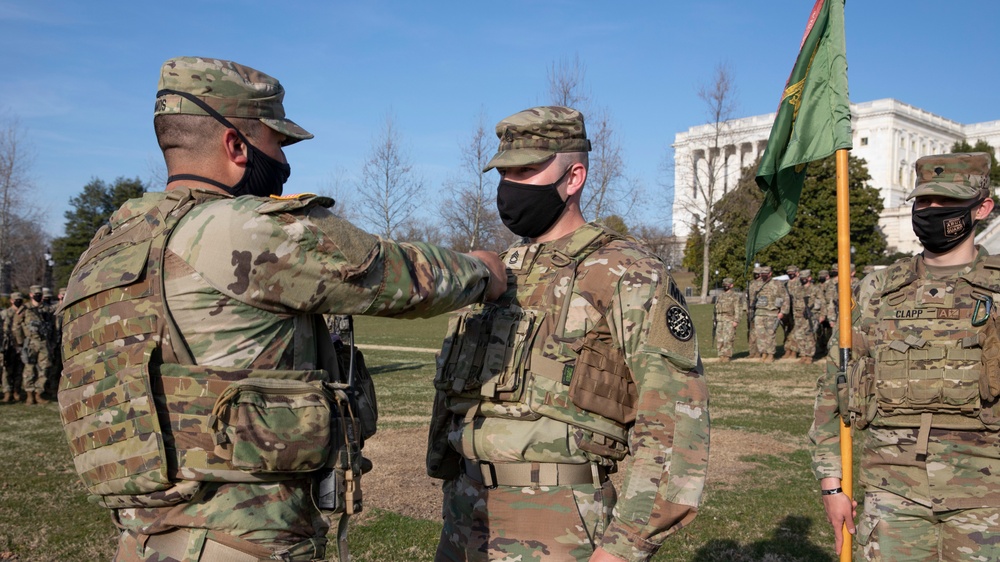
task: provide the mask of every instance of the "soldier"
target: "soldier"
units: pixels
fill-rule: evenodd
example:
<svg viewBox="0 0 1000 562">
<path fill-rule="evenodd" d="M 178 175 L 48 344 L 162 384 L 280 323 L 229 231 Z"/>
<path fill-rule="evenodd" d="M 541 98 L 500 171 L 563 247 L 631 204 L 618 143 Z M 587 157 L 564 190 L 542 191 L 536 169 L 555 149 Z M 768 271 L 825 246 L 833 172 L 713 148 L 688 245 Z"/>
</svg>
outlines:
<svg viewBox="0 0 1000 562">
<path fill-rule="evenodd" d="M 784 331 L 784 352 L 783 359 L 796 359 L 800 350 L 799 343 L 795 336 L 796 330 L 802 328 L 797 321 L 802 319 L 802 302 L 804 298 L 804 290 L 802 285 L 799 281 L 799 268 L 795 265 L 789 265 L 786 269 L 788 280 L 783 284 L 788 294 L 788 300 L 791 312 L 783 317 L 781 325 Z"/>
<path fill-rule="evenodd" d="M 991 155 L 984 153 L 931 155 L 917 159 L 912 223 L 924 251 L 864 277 L 853 313 L 853 352 L 846 390 L 838 403 L 836 354 L 831 352 L 826 374 L 821 378 L 810 436 L 814 443 L 813 466 L 821 487 L 824 506 L 835 531 L 837 551 L 841 551 L 843 523 L 856 535 L 862 555 L 869 560 L 1000 560 L 1000 402 L 998 315 L 993 300 L 1000 291 L 1000 260 L 974 244 L 974 226 L 994 208 L 989 181 Z M 841 489 L 839 424 L 843 415 L 862 444 L 860 483 L 865 490 L 864 511 L 855 532 L 854 503 Z"/>
<path fill-rule="evenodd" d="M 804 269 L 799 272 L 797 293 L 799 297 L 793 302 L 793 313 L 795 317 L 795 329 L 791 337 L 796 341 L 800 354 L 799 362 L 805 364 L 812 364 L 816 351 L 816 331 L 820 322 L 826 318 L 823 312 L 823 303 L 821 290 L 813 284 L 812 274 L 809 269 Z"/>
<path fill-rule="evenodd" d="M 22 388 L 26 396 L 26 404 L 44 404 L 50 402 L 41 396 L 45 391 L 46 375 L 50 365 L 49 343 L 54 329 L 54 320 L 50 311 L 42 302 L 43 297 L 42 286 L 32 285 L 30 289 L 30 298 L 27 303 L 14 317 L 13 330 L 16 342 L 20 350 L 21 360 L 23 364 L 22 381 Z"/>
<path fill-rule="evenodd" d="M 823 308 L 820 313 L 822 320 L 817 327 L 816 339 L 817 347 L 817 355 L 821 357 L 825 356 L 828 350 L 827 344 L 832 330 L 830 320 L 828 317 L 827 288 L 829 283 L 830 275 L 828 270 L 819 270 L 817 280 L 814 284 L 814 289 L 817 294 L 817 300 L 823 303 Z"/>
<path fill-rule="evenodd" d="M 363 468 L 355 452 L 357 426 L 344 417 L 348 397 L 322 313 L 364 314 L 396 317 L 432 316 L 504 293 L 503 264 L 492 254 L 463 255 L 424 243 L 397 243 L 367 234 L 331 214 L 329 199 L 308 195 L 280 195 L 290 171 L 282 148 L 313 136 L 284 115 L 282 85 L 269 75 L 231 61 L 179 56 L 162 65 L 153 126 L 167 165 L 167 189 L 126 202 L 97 234 L 71 275 L 64 303 L 64 367 L 59 396 L 62 418 L 81 479 L 113 514 L 121 533 L 115 560 L 246 561 L 264 559 L 303 561 L 324 558 L 329 524 L 317 505 L 356 511 L 356 480 Z M 346 495 L 328 503 L 324 475 L 333 475 Z"/>
<path fill-rule="evenodd" d="M 2 326 L 2 386 L 3 396 L 0 400 L 4 403 L 10 403 L 17 400 L 16 393 L 20 387 L 22 366 L 20 361 L 19 350 L 13 331 L 14 319 L 24 306 L 23 295 L 19 292 L 15 292 L 11 294 L 11 304 L 0 313 L 0 322 Z"/>
<path fill-rule="evenodd" d="M 763 284 L 757 294 L 755 307 L 754 330 L 756 337 L 756 344 L 761 353 L 761 361 L 765 363 L 773 362 L 776 349 L 776 332 L 781 320 L 790 312 L 789 300 L 787 291 L 781 283 L 772 279 L 772 270 L 770 266 L 762 266 L 760 278 Z"/>
<path fill-rule="evenodd" d="M 729 362 L 732 356 L 736 330 L 740 320 L 744 306 L 742 293 L 733 290 L 734 279 L 728 277 L 723 279 L 723 286 L 724 292 L 718 296 L 715 306 L 716 344 L 720 362 Z"/>
<path fill-rule="evenodd" d="M 58 304 L 53 298 L 52 289 L 43 286 L 42 291 L 41 311 L 50 321 L 50 328 L 47 332 L 46 345 L 49 358 L 49 364 L 44 374 L 44 383 L 45 393 L 49 396 L 56 396 L 58 384 L 58 374 L 61 369 L 61 354 L 58 348 L 61 335 L 61 320 L 57 319 L 56 312 Z"/>
<path fill-rule="evenodd" d="M 539 107 L 516 113 L 497 124 L 500 149 L 484 170 L 497 168 L 501 175 L 497 200 L 499 215 L 511 232 L 527 239 L 503 254 L 514 284 L 495 306 L 474 309 L 453 320 L 438 361 L 435 404 L 428 445 L 428 473 L 444 481 L 444 522 L 436 560 L 548 559 L 553 560 L 648 560 L 668 535 L 689 523 L 696 514 L 705 475 L 708 447 L 707 392 L 691 320 L 683 298 L 663 263 L 640 244 L 583 218 L 579 205 L 587 175 L 589 146 L 582 114 L 567 107 Z M 607 474 L 631 453 L 625 478 L 632 486 L 618 499 Z"/>
<path fill-rule="evenodd" d="M 762 266 L 756 264 L 753 270 L 753 278 L 748 285 L 747 296 L 747 325 L 749 358 L 763 358 L 763 354 L 758 348 L 756 340 L 756 331 L 754 328 L 755 308 L 758 294 L 763 284 L 761 277 Z"/>
</svg>

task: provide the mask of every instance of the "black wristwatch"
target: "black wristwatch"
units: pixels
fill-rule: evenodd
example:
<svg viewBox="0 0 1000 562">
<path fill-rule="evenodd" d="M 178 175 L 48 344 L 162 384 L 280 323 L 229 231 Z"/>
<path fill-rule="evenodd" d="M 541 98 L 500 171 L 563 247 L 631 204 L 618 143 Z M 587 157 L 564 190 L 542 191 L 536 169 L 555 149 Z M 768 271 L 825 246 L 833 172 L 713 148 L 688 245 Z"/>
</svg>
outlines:
<svg viewBox="0 0 1000 562">
<path fill-rule="evenodd" d="M 835 487 L 837 488 L 829 489 L 823 489 L 821 490 L 821 494 L 825 496 L 828 495 L 834 495 L 842 493 L 843 491 L 841 487 Z"/>
</svg>

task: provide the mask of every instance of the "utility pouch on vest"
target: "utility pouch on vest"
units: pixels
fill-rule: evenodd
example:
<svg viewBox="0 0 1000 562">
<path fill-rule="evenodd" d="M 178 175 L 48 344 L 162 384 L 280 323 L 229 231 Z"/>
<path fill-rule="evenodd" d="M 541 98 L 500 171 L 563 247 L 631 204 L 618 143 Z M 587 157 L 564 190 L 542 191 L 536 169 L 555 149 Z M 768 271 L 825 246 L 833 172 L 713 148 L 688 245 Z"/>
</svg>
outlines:
<svg viewBox="0 0 1000 562">
<path fill-rule="evenodd" d="M 621 354 L 616 347 L 594 338 L 586 338 L 582 343 L 570 383 L 569 395 L 574 404 L 581 409 L 596 413 L 626 426 L 635 420 L 638 391 Z"/>
<path fill-rule="evenodd" d="M 431 421 L 428 433 L 428 442 L 426 458 L 426 467 L 427 473 L 430 477 L 446 480 L 456 479 L 460 473 L 462 457 L 449 443 L 448 435 L 451 429 L 454 414 L 447 409 L 447 399 L 443 391 L 436 391 L 433 405 Z"/>
<path fill-rule="evenodd" d="M 217 399 L 212 413 L 215 429 L 215 452 L 219 457 L 227 459 L 234 469 L 267 473 L 276 472 L 289 473 L 313 471 L 325 467 L 331 436 L 331 413 L 330 398 L 322 386 L 302 381 L 265 378 L 249 378 L 232 383 Z"/>
<path fill-rule="evenodd" d="M 486 305 L 450 319 L 447 335 L 439 358 L 435 387 L 451 396 L 494 398 L 504 400 L 516 400 L 523 389 L 523 364 L 526 358 L 525 354 L 541 321 L 541 315 L 514 307 L 501 307 Z"/>
<path fill-rule="evenodd" d="M 338 360 L 340 367 L 340 373 L 347 374 L 351 368 L 351 357 L 349 353 L 353 353 L 353 385 L 350 391 L 355 401 L 354 413 L 358 418 L 363 439 L 368 439 L 376 433 L 378 416 L 378 408 L 374 382 L 366 365 L 362 352 L 354 345 L 350 350 L 341 341 L 336 346 Z"/>
<path fill-rule="evenodd" d="M 1000 319 L 998 314 L 992 314 L 987 321 L 983 330 L 979 335 L 979 341 L 982 351 L 983 374 L 980 378 L 979 384 L 980 396 L 984 402 L 992 402 L 1000 396 L 1000 330 L 998 330 L 997 323 Z"/>
<path fill-rule="evenodd" d="M 840 411 L 845 423 L 858 429 L 863 429 L 873 420 L 877 412 L 877 401 L 875 400 L 874 359 L 868 356 L 862 356 L 855 359 L 848 367 L 847 378 L 846 382 L 842 384 L 838 382 L 837 388 Z"/>
</svg>

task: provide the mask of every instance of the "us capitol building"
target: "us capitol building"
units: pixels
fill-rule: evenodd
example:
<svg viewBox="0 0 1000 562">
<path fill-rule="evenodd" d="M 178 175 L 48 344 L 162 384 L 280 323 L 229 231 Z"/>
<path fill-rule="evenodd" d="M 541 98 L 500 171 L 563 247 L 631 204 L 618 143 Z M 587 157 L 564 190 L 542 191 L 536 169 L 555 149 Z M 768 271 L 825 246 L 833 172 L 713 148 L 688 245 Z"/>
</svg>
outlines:
<svg viewBox="0 0 1000 562">
<path fill-rule="evenodd" d="M 878 224 L 886 237 L 889 252 L 917 253 L 921 249 L 911 226 L 911 204 L 905 201 L 906 194 L 914 188 L 914 161 L 925 155 L 950 152 L 953 144 L 964 140 L 971 145 L 982 139 L 995 148 L 1000 148 L 1000 120 L 969 124 L 962 124 L 896 100 L 889 98 L 851 105 L 853 140 L 851 154 L 866 161 L 871 180 L 868 184 L 880 191 L 885 207 Z M 726 121 L 718 127 L 718 142 L 715 124 L 700 125 L 676 134 L 674 144 L 674 173 L 673 234 L 681 249 L 693 225 L 699 220 L 697 210 L 703 207 L 696 181 L 705 186 L 708 167 L 707 153 L 714 155 L 715 184 L 713 200 L 717 200 L 737 185 L 742 168 L 754 164 L 765 148 L 775 113 Z M 1000 221 L 994 221 L 983 237 L 993 234 L 1000 242 Z"/>
</svg>

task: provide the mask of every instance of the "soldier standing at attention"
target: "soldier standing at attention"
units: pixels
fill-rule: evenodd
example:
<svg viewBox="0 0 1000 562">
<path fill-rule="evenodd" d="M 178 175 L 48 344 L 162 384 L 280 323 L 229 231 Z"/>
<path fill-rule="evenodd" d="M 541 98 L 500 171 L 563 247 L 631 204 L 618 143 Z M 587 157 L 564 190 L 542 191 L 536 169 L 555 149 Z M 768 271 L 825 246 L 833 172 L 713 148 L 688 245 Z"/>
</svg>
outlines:
<svg viewBox="0 0 1000 562">
<path fill-rule="evenodd" d="M 52 398 L 57 395 L 59 373 L 61 370 L 61 354 L 59 350 L 61 320 L 57 321 L 56 312 L 58 303 L 54 301 L 51 289 L 47 287 L 42 287 L 42 294 L 41 309 L 48 321 L 46 332 L 46 346 L 49 358 L 49 364 L 44 374 L 44 383 L 45 393 Z"/>
<path fill-rule="evenodd" d="M 1000 289 L 1000 259 L 974 244 L 975 223 L 987 217 L 994 206 L 989 180 L 991 159 L 988 153 L 930 155 L 916 160 L 916 187 L 907 198 L 914 199 L 912 223 L 924 252 L 866 276 L 860 286 L 853 315 L 852 356 L 848 377 L 848 389 L 838 402 L 836 354 L 831 352 L 826 374 L 820 378 L 811 438 L 814 443 L 813 468 L 820 485 L 827 515 L 834 528 L 838 553 L 842 545 L 841 526 L 846 522 L 866 560 L 895 561 L 908 560 L 1000 560 L 1000 376 L 997 299 Z M 843 415 L 855 434 L 862 434 L 860 485 L 865 488 L 864 511 L 855 531 L 853 500 L 841 491 L 839 424 Z"/>
<path fill-rule="evenodd" d="M 334 392 L 323 383 L 337 382 L 337 361 L 321 315 L 327 312 L 402 317 L 432 316 L 502 294 L 506 286 L 502 263 L 492 254 L 463 255 L 424 243 L 398 243 L 367 234 L 331 214 L 331 200 L 307 194 L 281 196 L 290 171 L 282 148 L 313 136 L 284 116 L 284 87 L 273 77 L 231 61 L 181 56 L 162 65 L 153 123 L 168 171 L 166 192 L 151 192 L 125 203 L 98 233 L 72 273 L 64 302 L 64 366 L 59 396 L 62 418 L 80 476 L 122 530 L 115 561 L 255 561 L 261 559 L 304 561 L 324 558 L 329 526 L 314 497 L 332 448 L 344 442 L 331 429 Z M 125 412 L 139 421 L 119 424 Z"/>
<path fill-rule="evenodd" d="M 50 364 L 48 344 L 54 325 L 51 313 L 42 302 L 43 295 L 41 286 L 34 285 L 30 287 L 30 298 L 26 305 L 15 316 L 13 330 L 24 366 L 22 374 L 22 387 L 26 396 L 26 404 L 44 404 L 50 402 L 41 396 L 45 390 L 46 374 Z"/>
<path fill-rule="evenodd" d="M 761 361 L 765 363 L 773 362 L 776 349 L 776 334 L 778 326 L 790 310 L 788 294 L 784 285 L 771 277 L 772 271 L 770 266 L 761 266 L 761 280 L 763 284 L 757 293 L 754 323 L 754 330 L 756 337 L 756 344 L 761 353 Z"/>
<path fill-rule="evenodd" d="M 823 308 L 822 292 L 813 283 L 811 270 L 805 268 L 799 272 L 798 285 L 801 289 L 796 292 L 801 296 L 793 303 L 795 319 L 795 327 L 792 337 L 796 342 L 800 355 L 799 362 L 805 364 L 812 364 L 816 351 L 816 331 L 824 317 L 822 312 Z M 801 300 L 801 305 L 796 301 Z"/>
<path fill-rule="evenodd" d="M 763 284 L 761 277 L 762 266 L 755 265 L 753 272 L 753 278 L 748 285 L 747 298 L 747 312 L 748 324 L 747 328 L 748 338 L 749 358 L 763 358 L 763 355 L 758 346 L 756 340 L 756 331 L 754 327 L 755 309 L 758 295 Z"/>
<path fill-rule="evenodd" d="M 800 352 L 799 343 L 795 336 L 796 332 L 801 329 L 800 319 L 804 318 L 803 314 L 804 290 L 802 285 L 799 281 L 799 268 L 795 265 L 789 265 L 786 269 L 788 280 L 784 283 L 788 296 L 791 313 L 785 316 L 782 321 L 782 326 L 785 332 L 784 343 L 784 352 L 783 359 L 795 359 Z"/>
<path fill-rule="evenodd" d="M 498 212 L 506 227 L 527 240 L 502 254 L 513 284 L 495 306 L 478 307 L 453 319 L 439 357 L 428 453 L 428 473 L 443 480 L 444 524 L 436 560 L 648 560 L 668 536 L 691 522 L 697 511 L 706 473 L 709 439 L 708 395 L 691 320 L 682 296 L 663 263 L 643 246 L 581 216 L 580 199 L 587 177 L 589 144 L 582 114 L 568 107 L 538 107 L 517 113 L 498 122 L 499 150 L 484 170 L 499 170 Z M 624 492 L 619 499 L 607 476 L 626 455 L 631 455 Z"/>
<path fill-rule="evenodd" d="M 742 315 L 743 303 L 743 294 L 733 289 L 734 280 L 729 277 L 723 279 L 723 286 L 724 292 L 719 295 L 715 304 L 716 338 L 717 349 L 720 362 L 730 362 L 733 352 L 733 345 L 735 340 L 736 330 Z"/>
<path fill-rule="evenodd" d="M 2 341 L 3 347 L 0 351 L 2 355 L 2 386 L 3 396 L 0 402 L 9 403 L 17 400 L 16 393 L 20 385 L 21 365 L 19 355 L 19 349 L 13 331 L 13 321 L 23 306 L 23 295 L 19 292 L 15 292 L 10 295 L 11 304 L 0 313 L 0 326 L 2 326 Z"/>
</svg>

